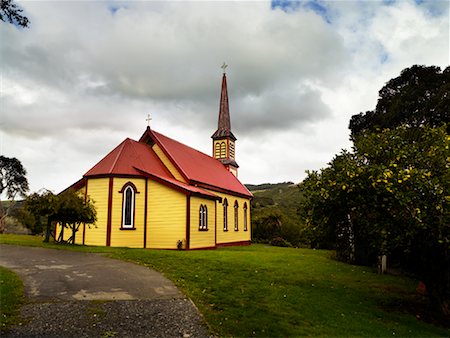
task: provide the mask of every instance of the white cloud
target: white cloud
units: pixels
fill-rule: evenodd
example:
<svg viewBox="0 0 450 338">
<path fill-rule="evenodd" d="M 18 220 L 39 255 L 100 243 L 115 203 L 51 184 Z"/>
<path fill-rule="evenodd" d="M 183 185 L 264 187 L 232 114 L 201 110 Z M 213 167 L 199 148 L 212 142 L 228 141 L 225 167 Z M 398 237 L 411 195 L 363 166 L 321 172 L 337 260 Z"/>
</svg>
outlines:
<svg viewBox="0 0 450 338">
<path fill-rule="evenodd" d="M 445 67 L 449 62 L 449 28 L 448 1 L 426 2 L 418 6 L 414 1 L 398 1 L 388 5 L 378 1 L 326 1 L 320 3 L 323 9 L 303 6 L 285 12 L 280 8 L 273 10 L 269 2 L 99 2 L 95 1 L 53 2 L 21 2 L 32 28 L 23 30 L 2 23 L 0 27 L 2 72 L 1 123 L 2 153 L 19 158 L 27 166 L 32 190 L 44 187 L 58 191 L 71 184 L 126 137 L 137 139 L 144 130 L 146 114 L 151 112 L 155 129 L 207 153 L 211 150 L 210 136 L 216 128 L 221 79 L 220 64 L 227 61 L 232 127 L 238 139 L 237 152 L 241 180 L 253 183 L 288 180 L 299 181 L 304 177 L 304 170 L 321 168 L 343 147 L 349 147 L 347 126 L 350 116 L 375 107 L 378 91 L 389 78 L 397 76 L 402 69 L 417 63 Z"/>
</svg>

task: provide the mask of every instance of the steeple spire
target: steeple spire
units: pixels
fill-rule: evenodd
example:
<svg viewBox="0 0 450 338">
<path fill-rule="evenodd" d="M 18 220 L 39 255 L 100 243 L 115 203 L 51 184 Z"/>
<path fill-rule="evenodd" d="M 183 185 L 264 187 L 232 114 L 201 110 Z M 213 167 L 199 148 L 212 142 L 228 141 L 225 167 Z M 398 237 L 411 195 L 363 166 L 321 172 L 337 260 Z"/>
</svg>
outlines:
<svg viewBox="0 0 450 338">
<path fill-rule="evenodd" d="M 227 168 L 231 172 L 237 177 L 237 170 L 238 166 L 235 160 L 235 144 L 236 138 L 231 131 L 231 122 L 230 117 L 226 75 L 225 70 L 227 66 L 224 62 L 222 68 L 223 72 L 221 92 L 219 113 L 218 128 L 212 136 L 213 142 L 213 157 L 221 161 Z"/>
<path fill-rule="evenodd" d="M 227 82 L 225 70 L 226 67 L 222 66 L 224 69 L 222 80 L 222 84 L 221 93 L 219 115 L 218 124 L 218 128 L 212 136 L 213 139 L 220 137 L 231 137 L 235 142 L 236 138 L 231 131 L 231 123 L 229 109 L 229 105 L 227 87 Z"/>
</svg>

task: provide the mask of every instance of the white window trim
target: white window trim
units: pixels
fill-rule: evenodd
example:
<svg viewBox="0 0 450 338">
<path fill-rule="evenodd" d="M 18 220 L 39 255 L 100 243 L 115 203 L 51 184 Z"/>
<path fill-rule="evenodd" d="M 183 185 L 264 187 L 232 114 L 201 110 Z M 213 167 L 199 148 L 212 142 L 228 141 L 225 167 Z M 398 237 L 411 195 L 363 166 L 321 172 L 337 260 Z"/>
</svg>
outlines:
<svg viewBox="0 0 450 338">
<path fill-rule="evenodd" d="M 135 196 L 135 192 L 132 186 L 130 185 L 128 186 L 127 186 L 123 192 L 123 196 L 122 215 L 122 228 L 134 228 L 134 220 Z M 127 190 L 130 189 L 131 191 L 131 205 L 130 216 L 131 224 L 125 224 L 126 213 L 125 211 L 126 207 L 127 195 Z"/>
</svg>

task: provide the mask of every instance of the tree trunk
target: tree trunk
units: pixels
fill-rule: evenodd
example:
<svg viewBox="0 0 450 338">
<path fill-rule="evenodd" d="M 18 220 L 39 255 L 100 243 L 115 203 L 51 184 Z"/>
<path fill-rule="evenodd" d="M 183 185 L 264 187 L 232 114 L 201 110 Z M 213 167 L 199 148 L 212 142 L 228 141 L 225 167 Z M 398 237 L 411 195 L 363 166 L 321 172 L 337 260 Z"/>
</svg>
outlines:
<svg viewBox="0 0 450 338">
<path fill-rule="evenodd" d="M 75 238 L 77 230 L 76 223 L 73 223 L 72 226 L 72 244 L 75 245 Z"/>
<path fill-rule="evenodd" d="M 47 218 L 46 232 L 44 242 L 49 242 L 50 235 L 50 231 L 51 223 L 50 217 Z"/>
</svg>

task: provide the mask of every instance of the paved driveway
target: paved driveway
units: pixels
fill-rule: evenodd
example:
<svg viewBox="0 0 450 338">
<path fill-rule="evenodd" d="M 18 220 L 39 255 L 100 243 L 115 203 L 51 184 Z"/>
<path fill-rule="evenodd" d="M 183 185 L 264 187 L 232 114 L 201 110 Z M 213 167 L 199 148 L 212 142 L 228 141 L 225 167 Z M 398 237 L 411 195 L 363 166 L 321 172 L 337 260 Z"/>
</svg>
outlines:
<svg viewBox="0 0 450 338">
<path fill-rule="evenodd" d="M 142 266 L 104 257 L 99 254 L 86 253 L 30 247 L 6 245 L 0 245 L 0 264 L 16 272 L 23 279 L 26 289 L 26 293 L 29 298 L 39 300 L 51 299 L 72 300 L 122 300 L 145 299 L 161 299 L 182 298 L 183 296 L 172 282 L 157 272 Z"/>
<path fill-rule="evenodd" d="M 110 336 L 133 337 L 183 337 L 207 336 L 208 332 L 199 313 L 193 303 L 180 292 L 172 282 L 157 272 L 142 266 L 104 257 L 100 254 L 84 253 L 22 246 L 0 245 L 0 265 L 9 268 L 18 274 L 24 282 L 26 295 L 29 303 L 22 308 L 22 323 L 12 328 L 5 336 L 10 337 L 71 337 Z"/>
</svg>

